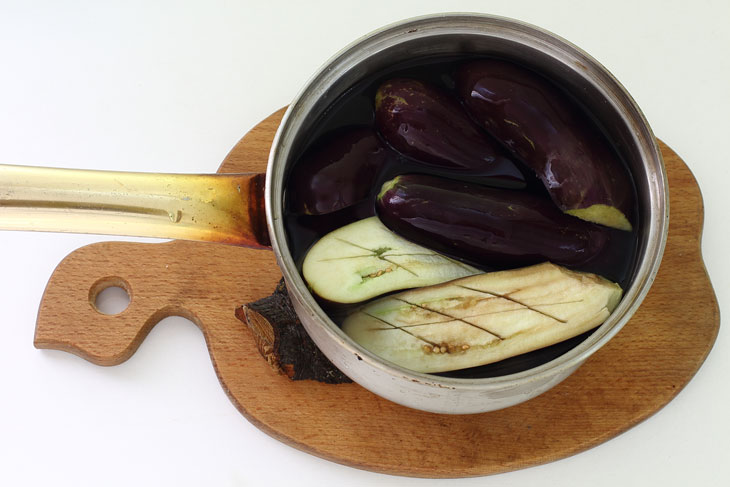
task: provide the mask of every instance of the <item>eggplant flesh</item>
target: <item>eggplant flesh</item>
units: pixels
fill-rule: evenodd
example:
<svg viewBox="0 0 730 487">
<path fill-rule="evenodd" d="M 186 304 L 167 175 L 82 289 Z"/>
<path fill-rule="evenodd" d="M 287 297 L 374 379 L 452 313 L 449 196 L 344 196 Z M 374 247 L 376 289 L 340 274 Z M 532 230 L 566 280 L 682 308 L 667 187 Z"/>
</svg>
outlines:
<svg viewBox="0 0 730 487">
<path fill-rule="evenodd" d="M 296 165 L 289 180 L 290 194 L 290 208 L 296 213 L 312 215 L 328 214 L 354 205 L 363 200 L 369 195 L 381 169 L 388 160 L 398 156 L 385 146 L 374 131 L 367 127 L 354 127 L 330 134 L 319 141 L 313 149 L 308 151 Z"/>
<path fill-rule="evenodd" d="M 610 238 L 608 229 L 562 213 L 549 199 L 521 191 L 498 189 L 423 175 L 408 174 L 397 177 L 384 184 L 376 202 L 377 213 L 382 222 L 395 233 L 437 252 L 481 266 L 504 269 L 547 261 L 568 266 L 578 266 L 589 262 L 601 253 Z"/>
<path fill-rule="evenodd" d="M 375 121 L 377 129 L 387 143 L 404 156 L 433 167 L 451 170 L 461 175 L 468 175 L 491 179 L 490 184 L 503 187 L 525 187 L 525 178 L 521 171 L 500 146 L 471 121 L 456 99 L 434 87 L 413 79 L 397 78 L 385 82 L 378 89 L 375 100 Z"/>
<path fill-rule="evenodd" d="M 507 61 L 492 59 L 472 62 L 462 66 L 456 74 L 456 89 L 465 107 L 473 119 L 534 171 L 541 180 L 557 206 L 563 211 L 583 219 L 623 230 L 632 230 L 630 219 L 633 202 L 633 188 L 628 172 L 605 137 L 577 104 L 548 80 L 528 69 Z"/>
<path fill-rule="evenodd" d="M 353 340 L 374 354 L 395 364 L 418 372 L 433 373 L 467 368 L 494 362 L 551 345 L 583 333 L 603 323 L 619 302 L 623 291 L 618 285 L 594 274 L 571 271 L 549 262 L 525 268 L 476 275 L 433 286 L 408 291 L 388 296 L 364 305 L 345 319 L 342 328 Z"/>
<path fill-rule="evenodd" d="M 346 225 L 329 233 L 316 242 L 306 255 L 302 267 L 302 273 L 311 290 L 320 297 L 333 303 L 357 303 L 393 291 L 415 287 L 431 285 L 479 273 L 478 269 L 435 252 L 409 241 L 391 232 L 375 216 Z"/>
</svg>

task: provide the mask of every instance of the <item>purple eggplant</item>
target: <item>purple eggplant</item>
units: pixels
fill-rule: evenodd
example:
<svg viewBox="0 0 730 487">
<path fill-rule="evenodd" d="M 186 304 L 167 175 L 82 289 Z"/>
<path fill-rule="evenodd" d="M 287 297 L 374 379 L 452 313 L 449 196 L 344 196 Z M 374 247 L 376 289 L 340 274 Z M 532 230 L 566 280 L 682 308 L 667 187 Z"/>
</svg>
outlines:
<svg viewBox="0 0 730 487">
<path fill-rule="evenodd" d="M 609 229 L 562 213 L 550 200 L 527 192 L 492 188 L 425 175 L 403 175 L 386 182 L 377 198 L 376 207 L 379 218 L 392 231 L 414 242 L 446 255 L 481 266 L 507 268 L 547 261 L 567 266 L 583 265 L 599 255 L 609 240 Z"/>
<path fill-rule="evenodd" d="M 353 205 L 365 199 L 371 192 L 380 170 L 389 158 L 394 158 L 398 156 L 385 146 L 375 132 L 369 128 L 351 128 L 344 131 L 331 134 L 318 142 L 314 149 L 308 151 L 296 165 L 289 179 L 290 197 L 290 206 L 293 212 L 314 215 L 331 213 Z"/>
<path fill-rule="evenodd" d="M 378 89 L 375 100 L 375 120 L 377 128 L 387 143 L 406 157 L 437 168 L 452 170 L 460 176 L 469 175 L 489 178 L 496 185 L 506 187 L 524 187 L 524 176 L 514 163 L 505 155 L 504 151 L 472 122 L 457 101 L 439 90 L 416 80 L 399 78 L 385 82 Z"/>
<path fill-rule="evenodd" d="M 481 60 L 461 66 L 456 77 L 456 89 L 471 117 L 536 172 L 555 203 L 563 211 L 583 219 L 623 230 L 631 230 L 630 218 L 633 202 L 633 187 L 627 170 L 620 161 L 607 140 L 577 104 L 550 82 L 532 71 L 512 63 L 500 60 Z"/>
</svg>

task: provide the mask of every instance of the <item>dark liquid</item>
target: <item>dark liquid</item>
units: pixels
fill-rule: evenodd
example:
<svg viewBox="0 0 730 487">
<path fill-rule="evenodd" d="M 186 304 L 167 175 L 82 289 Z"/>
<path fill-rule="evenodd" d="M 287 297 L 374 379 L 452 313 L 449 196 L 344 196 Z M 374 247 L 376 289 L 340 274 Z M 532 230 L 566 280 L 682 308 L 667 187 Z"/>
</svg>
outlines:
<svg viewBox="0 0 730 487">
<path fill-rule="evenodd" d="M 400 64 L 357 83 L 346 92 L 327 109 L 304 139 L 310 141 L 310 145 L 301 147 L 296 153 L 303 154 L 323 136 L 353 126 L 374 126 L 374 105 L 375 93 L 382 82 L 395 77 L 415 78 L 435 86 L 455 96 L 453 74 L 467 57 L 453 57 L 424 59 Z M 310 247 L 322 236 L 349 223 L 375 215 L 375 197 L 383 183 L 401 174 L 413 173 L 446 175 L 445 171 L 431 168 L 406 157 L 393 150 L 392 155 L 381 171 L 371 190 L 369 197 L 357 205 L 324 215 L 300 215 L 287 211 L 284 216 L 284 223 L 292 256 L 300 271 L 303 260 Z M 584 265 L 571 268 L 577 270 L 595 273 L 619 284 L 625 291 L 628 287 L 636 264 L 637 232 L 611 230 L 610 241 L 601 255 Z M 467 378 L 500 376 L 519 372 L 546 363 L 573 348 L 589 336 L 590 332 L 570 340 L 526 354 L 493 364 L 438 375 Z M 320 305 L 335 323 L 340 324 L 350 311 L 363 304 L 345 305 L 320 301 Z M 543 185 L 529 168 L 522 167 L 528 184 L 525 190 L 549 199 Z M 638 213 L 635 209 L 633 215 L 627 215 L 638 229 Z M 499 270 L 498 268 L 469 263 L 485 271 Z M 474 61 L 474 55 L 467 58 Z"/>
</svg>

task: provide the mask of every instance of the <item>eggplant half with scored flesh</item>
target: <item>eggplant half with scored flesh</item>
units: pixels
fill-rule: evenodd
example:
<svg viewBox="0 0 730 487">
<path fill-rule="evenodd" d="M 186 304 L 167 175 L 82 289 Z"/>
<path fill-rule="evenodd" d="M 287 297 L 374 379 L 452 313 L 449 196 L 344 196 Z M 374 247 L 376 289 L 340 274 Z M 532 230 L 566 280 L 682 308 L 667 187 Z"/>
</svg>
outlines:
<svg viewBox="0 0 730 487">
<path fill-rule="evenodd" d="M 314 244 L 305 257 L 302 269 L 303 277 L 315 294 L 329 301 L 337 303 L 357 303 L 392 291 L 435 284 L 479 273 L 478 269 L 454 260 L 411 242 L 391 232 L 374 216 L 342 227 L 324 236 Z"/>
<path fill-rule="evenodd" d="M 482 274 L 388 296 L 366 304 L 345 319 L 342 328 L 355 342 L 376 355 L 395 364 L 418 372 L 433 373 L 467 368 L 491 363 L 567 340 L 599 325 L 606 320 L 621 299 L 622 291 L 618 285 L 594 274 L 571 271 L 549 262 L 525 268 Z"/>
</svg>

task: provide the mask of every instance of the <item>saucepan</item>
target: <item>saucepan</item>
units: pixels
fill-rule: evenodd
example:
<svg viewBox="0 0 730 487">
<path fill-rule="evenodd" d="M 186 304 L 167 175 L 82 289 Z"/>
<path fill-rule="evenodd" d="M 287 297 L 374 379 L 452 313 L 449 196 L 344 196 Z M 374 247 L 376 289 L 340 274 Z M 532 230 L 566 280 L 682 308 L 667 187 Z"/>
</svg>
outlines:
<svg viewBox="0 0 730 487">
<path fill-rule="evenodd" d="M 192 176 L 47 169 L 0 165 L 0 228 L 133 235 L 210 241 L 273 250 L 297 314 L 312 340 L 335 365 L 358 384 L 385 398 L 411 408 L 447 414 L 479 413 L 509 407 L 539 395 L 562 381 L 622 329 L 642 302 L 658 270 L 667 237 L 668 221 L 668 188 L 661 153 L 647 121 L 630 95 L 601 64 L 573 44 L 540 28 L 516 20 L 480 14 L 441 14 L 410 19 L 382 28 L 350 44 L 323 65 L 291 103 L 274 138 L 266 174 Z M 316 131 L 318 122 L 331 104 L 360 81 L 391 66 L 422 58 L 470 55 L 510 58 L 548 76 L 579 101 L 602 127 L 631 172 L 637 195 L 636 254 L 622 300 L 605 322 L 560 356 L 525 370 L 491 377 L 452 377 L 414 372 L 380 358 L 351 340 L 324 311 L 307 286 L 292 255 L 291 243 L 284 225 L 286 181 L 293 164 Z"/>
</svg>

